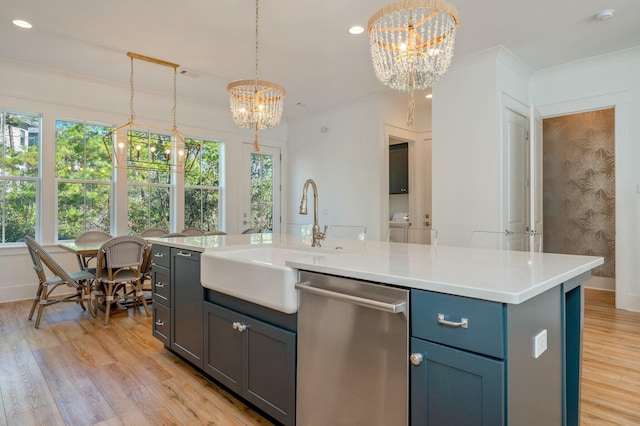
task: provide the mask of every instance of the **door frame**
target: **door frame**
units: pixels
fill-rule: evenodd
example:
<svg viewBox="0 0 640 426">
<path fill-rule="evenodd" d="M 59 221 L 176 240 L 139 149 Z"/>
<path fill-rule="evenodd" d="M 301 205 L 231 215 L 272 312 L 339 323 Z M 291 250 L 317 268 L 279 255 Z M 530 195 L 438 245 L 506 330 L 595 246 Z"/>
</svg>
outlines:
<svg viewBox="0 0 640 426">
<path fill-rule="evenodd" d="M 615 154 L 615 186 L 616 194 L 615 199 L 616 207 L 615 220 L 616 224 L 615 259 L 616 264 L 615 273 L 615 296 L 617 309 L 627 309 L 640 310 L 640 296 L 629 296 L 628 291 L 631 277 L 630 250 L 630 225 L 629 210 L 626 195 L 632 192 L 624 178 L 629 175 L 626 159 L 628 155 L 628 137 L 626 131 L 628 124 L 628 113 L 629 95 L 628 90 L 601 95 L 538 106 L 542 119 L 609 108 L 614 108 Z"/>
</svg>

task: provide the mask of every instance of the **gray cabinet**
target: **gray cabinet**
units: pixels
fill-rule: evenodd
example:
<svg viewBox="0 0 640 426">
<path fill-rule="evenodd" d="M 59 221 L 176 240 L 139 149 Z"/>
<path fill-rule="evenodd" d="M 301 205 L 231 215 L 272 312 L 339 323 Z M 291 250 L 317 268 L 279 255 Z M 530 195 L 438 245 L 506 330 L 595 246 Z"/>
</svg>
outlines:
<svg viewBox="0 0 640 426">
<path fill-rule="evenodd" d="M 204 290 L 200 282 L 200 253 L 198 252 L 164 246 L 155 244 L 153 248 L 152 280 L 153 290 L 153 335 L 164 343 L 166 347 L 183 357 L 195 366 L 202 368 L 203 350 L 202 303 L 204 299 Z"/>
<path fill-rule="evenodd" d="M 284 425 L 293 425 L 295 421 L 295 376 L 296 354 L 296 333 L 214 303 L 204 302 L 206 339 L 204 371 L 236 393 L 244 398 Z"/>
<path fill-rule="evenodd" d="M 390 145 L 389 150 L 389 194 L 408 194 L 409 190 L 408 181 L 408 144 L 406 143 Z"/>
<path fill-rule="evenodd" d="M 202 327 L 204 291 L 200 281 L 200 257 L 201 253 L 177 248 L 171 248 L 171 341 L 170 346 L 173 351 L 182 356 L 196 366 L 202 368 L 203 364 L 203 325 Z"/>
<path fill-rule="evenodd" d="M 153 335 L 161 341 L 162 341 L 166 348 L 170 346 L 171 321 L 171 301 L 170 296 L 171 282 L 170 267 L 171 263 L 170 256 L 170 248 L 165 246 L 153 245 L 153 252 L 152 277 L 152 298 L 153 302 L 152 306 L 153 318 Z"/>
</svg>

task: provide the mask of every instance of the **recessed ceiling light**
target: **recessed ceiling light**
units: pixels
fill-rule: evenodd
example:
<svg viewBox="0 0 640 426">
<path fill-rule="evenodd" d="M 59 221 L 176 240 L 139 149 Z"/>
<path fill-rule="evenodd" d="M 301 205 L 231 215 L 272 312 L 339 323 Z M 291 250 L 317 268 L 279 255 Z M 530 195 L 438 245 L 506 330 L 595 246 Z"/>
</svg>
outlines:
<svg viewBox="0 0 640 426">
<path fill-rule="evenodd" d="M 613 17 L 616 10 L 612 9 L 606 9 L 599 12 L 595 15 L 595 19 L 599 21 L 602 21 L 607 20 Z"/>
<path fill-rule="evenodd" d="M 11 22 L 13 22 L 13 24 L 21 28 L 29 29 L 32 28 L 32 24 L 26 21 L 19 19 L 15 19 Z"/>
<path fill-rule="evenodd" d="M 356 35 L 360 34 L 364 32 L 364 28 L 361 26 L 355 25 L 357 26 L 353 26 L 348 30 L 350 34 Z"/>
</svg>

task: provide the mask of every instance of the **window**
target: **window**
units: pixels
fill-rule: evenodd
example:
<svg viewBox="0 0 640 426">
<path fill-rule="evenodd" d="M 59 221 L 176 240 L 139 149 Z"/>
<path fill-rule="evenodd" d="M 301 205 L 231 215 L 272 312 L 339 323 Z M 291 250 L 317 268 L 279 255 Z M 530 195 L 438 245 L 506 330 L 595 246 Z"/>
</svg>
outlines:
<svg viewBox="0 0 640 426">
<path fill-rule="evenodd" d="M 220 143 L 198 140 L 201 146 L 200 153 L 192 169 L 185 174 L 184 204 L 185 208 L 185 227 L 193 227 L 202 229 L 208 232 L 220 230 Z"/>
<path fill-rule="evenodd" d="M 251 226 L 261 232 L 273 232 L 274 225 L 273 221 L 274 207 L 274 195 L 273 191 L 274 173 L 274 156 L 268 153 L 251 153 L 251 173 L 250 177 L 251 181 Z"/>
<path fill-rule="evenodd" d="M 56 125 L 56 174 L 58 190 L 57 240 L 73 239 L 83 232 L 89 230 L 98 230 L 110 232 L 111 217 L 112 165 L 103 143 L 103 136 L 110 131 L 109 127 L 93 124 L 57 120 Z"/>
<path fill-rule="evenodd" d="M 147 228 L 159 228 L 169 230 L 170 226 L 171 175 L 169 171 L 150 169 L 137 169 L 129 168 L 127 172 L 128 188 L 128 230 L 129 234 L 139 234 Z M 140 140 L 148 140 L 148 146 L 152 141 L 163 140 L 168 136 L 140 131 L 136 131 L 136 138 Z"/>
<path fill-rule="evenodd" d="M 0 200 L 2 233 L 1 238 L 2 243 L 21 242 L 26 234 L 35 238 L 37 203 L 37 193 L 39 181 L 39 170 L 40 156 L 39 151 L 41 136 L 41 118 L 37 115 L 22 114 L 0 111 L 0 141 L 1 145 L 0 162 Z"/>
</svg>

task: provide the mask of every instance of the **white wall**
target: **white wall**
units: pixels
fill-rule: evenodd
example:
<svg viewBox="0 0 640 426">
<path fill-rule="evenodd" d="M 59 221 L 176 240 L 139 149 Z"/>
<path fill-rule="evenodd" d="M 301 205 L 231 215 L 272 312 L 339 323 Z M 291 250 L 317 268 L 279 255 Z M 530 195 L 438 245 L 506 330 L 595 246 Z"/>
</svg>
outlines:
<svg viewBox="0 0 640 426">
<path fill-rule="evenodd" d="M 540 110 L 543 115 L 559 115 L 609 107 L 615 107 L 616 195 L 616 303 L 619 308 L 640 311 L 640 263 L 636 260 L 640 249 L 640 191 L 637 187 L 640 183 L 640 144 L 638 140 L 640 133 L 640 80 L 640 47 L 545 70 L 533 74 L 530 81 L 531 100 Z"/>
<path fill-rule="evenodd" d="M 317 183 L 319 195 L 319 216 L 318 221 L 320 226 L 336 224 L 367 226 L 367 239 L 386 239 L 388 200 L 388 135 L 400 134 L 418 138 L 430 123 L 430 111 L 425 107 L 417 108 L 413 128 L 408 128 L 406 124 L 408 97 L 383 96 L 366 99 L 346 105 L 320 115 L 293 120 L 288 123 L 289 159 L 288 163 L 289 201 L 282 222 L 299 223 L 312 223 L 312 205 L 308 208 L 309 216 L 305 217 L 297 214 L 305 180 L 311 178 Z"/>
<path fill-rule="evenodd" d="M 50 178 L 55 172 L 55 119 L 83 120 L 110 125 L 122 125 L 128 120 L 130 89 L 127 81 L 121 85 L 28 65 L 0 58 L 0 106 L 16 111 L 42 114 L 43 137 L 41 154 L 43 171 L 41 205 L 44 206 L 37 219 L 39 223 L 38 237 L 63 266 L 76 267 L 76 259 L 69 253 L 61 251 L 54 246 L 56 217 L 55 206 L 56 181 Z M 253 143 L 253 133 L 249 130 L 239 129 L 233 124 L 228 108 L 216 108 L 181 97 L 178 82 L 177 119 L 178 128 L 188 136 L 223 142 L 225 158 L 223 196 L 223 211 L 224 229 L 229 232 L 238 232 L 241 227 L 239 220 L 241 156 L 243 142 Z M 34 297 L 36 280 L 25 245 L 0 248 L 0 302 Z M 172 119 L 171 112 L 172 98 L 156 93 L 135 89 L 135 104 L 136 122 L 155 127 L 170 128 Z M 286 122 L 273 129 L 260 132 L 260 144 L 279 147 L 286 159 Z M 114 233 L 119 234 L 126 233 L 126 223 L 122 219 Z M 286 177 L 282 183 L 286 189 Z M 286 190 L 282 198 L 286 201 Z"/>
</svg>

